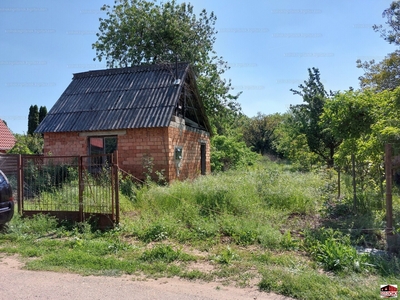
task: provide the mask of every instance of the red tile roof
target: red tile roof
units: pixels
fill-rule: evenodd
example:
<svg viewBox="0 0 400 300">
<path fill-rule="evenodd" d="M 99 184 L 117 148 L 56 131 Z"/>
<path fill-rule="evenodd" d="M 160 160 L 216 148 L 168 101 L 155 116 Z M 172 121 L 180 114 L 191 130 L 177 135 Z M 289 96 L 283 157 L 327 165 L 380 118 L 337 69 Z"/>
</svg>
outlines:
<svg viewBox="0 0 400 300">
<path fill-rule="evenodd" d="M 3 121 L 3 120 L 0 119 L 0 151 L 5 151 L 11 149 L 15 144 L 16 140 L 10 130 Z"/>
</svg>

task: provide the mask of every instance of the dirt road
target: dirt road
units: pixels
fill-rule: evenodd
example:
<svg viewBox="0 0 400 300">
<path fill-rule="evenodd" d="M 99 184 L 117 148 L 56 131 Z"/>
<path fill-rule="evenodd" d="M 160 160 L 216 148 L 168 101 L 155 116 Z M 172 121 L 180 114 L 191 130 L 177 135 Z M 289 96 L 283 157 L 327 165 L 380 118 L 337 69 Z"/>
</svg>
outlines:
<svg viewBox="0 0 400 300">
<path fill-rule="evenodd" d="M 174 278 L 167 278 L 155 280 L 135 281 L 133 277 L 116 277 L 82 276 L 74 274 L 22 270 L 23 265 L 16 257 L 0 257 L 0 299 L 12 300 L 17 299 L 49 299 L 66 300 L 77 299 L 81 300 L 114 299 L 123 300 L 127 299 L 144 300 L 156 299 L 161 300 L 181 300 L 194 299 L 199 300 L 222 299 L 238 299 L 277 300 L 290 299 L 278 295 L 259 292 L 256 288 L 248 288 L 244 289 L 224 286 L 216 283 L 203 283 L 187 281 Z"/>
</svg>

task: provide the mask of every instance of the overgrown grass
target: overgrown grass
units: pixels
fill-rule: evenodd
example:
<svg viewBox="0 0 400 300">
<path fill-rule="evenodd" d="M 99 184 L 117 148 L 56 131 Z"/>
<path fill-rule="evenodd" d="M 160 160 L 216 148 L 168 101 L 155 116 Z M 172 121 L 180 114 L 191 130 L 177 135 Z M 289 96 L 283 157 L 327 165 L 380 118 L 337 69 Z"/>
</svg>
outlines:
<svg viewBox="0 0 400 300">
<path fill-rule="evenodd" d="M 383 216 L 381 211 L 370 211 L 365 214 L 356 214 L 348 209 L 347 202 L 335 202 L 333 206 L 335 178 L 324 171 L 309 173 L 292 172 L 289 168 L 271 163 L 262 163 L 252 170 L 227 172 L 199 178 L 193 181 L 176 182 L 168 186 L 158 186 L 154 185 L 141 187 L 124 182 L 124 194 L 120 194 L 121 204 L 121 224 L 114 229 L 102 232 L 88 224 L 59 224 L 55 219 L 45 216 L 37 216 L 31 219 L 23 219 L 17 216 L 11 221 L 6 232 L 0 235 L 0 252 L 7 254 L 18 254 L 26 261 L 26 268 L 112 276 L 131 274 L 139 276 L 177 276 L 192 280 L 216 280 L 237 285 L 241 287 L 255 285 L 261 290 L 274 292 L 300 299 L 378 299 L 380 284 L 394 284 L 399 280 L 400 262 L 396 257 L 358 254 L 354 247 L 363 243 L 369 246 L 382 247 L 382 238 L 375 236 L 376 241 L 362 230 L 363 226 L 379 227 Z M 347 229 L 359 229 L 358 235 Z"/>
<path fill-rule="evenodd" d="M 79 190 L 78 183 L 72 184 L 66 183 L 63 186 L 52 191 L 44 191 L 34 197 L 25 201 L 25 205 L 24 208 L 28 210 L 40 210 L 47 211 L 45 210 L 66 211 L 79 211 Z M 82 197 L 85 212 L 112 212 L 112 206 L 111 201 L 107 200 L 111 198 L 111 187 L 98 184 L 89 183 L 84 190 Z"/>
</svg>

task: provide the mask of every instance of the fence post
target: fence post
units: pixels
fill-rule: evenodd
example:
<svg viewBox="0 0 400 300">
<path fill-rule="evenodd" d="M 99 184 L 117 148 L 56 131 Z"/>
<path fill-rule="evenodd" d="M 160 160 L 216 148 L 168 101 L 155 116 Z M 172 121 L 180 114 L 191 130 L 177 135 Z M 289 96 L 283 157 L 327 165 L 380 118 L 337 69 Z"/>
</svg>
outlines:
<svg viewBox="0 0 400 300">
<path fill-rule="evenodd" d="M 23 195 L 23 190 L 24 180 L 23 182 L 22 157 L 20 153 L 17 158 L 17 182 L 17 197 L 18 197 L 17 201 L 18 211 L 21 216 L 22 216 L 23 210 L 23 199 L 22 201 Z"/>
<path fill-rule="evenodd" d="M 120 209 L 119 204 L 119 182 L 118 173 L 119 169 L 118 164 L 118 150 L 115 150 L 114 154 L 113 155 L 113 169 L 115 184 L 114 183 L 115 199 L 115 206 L 116 220 L 115 218 L 116 224 L 119 224 L 120 220 L 120 217 L 119 213 Z"/>
<path fill-rule="evenodd" d="M 391 252 L 399 252 L 398 246 L 399 242 L 396 235 L 394 235 L 393 228 L 393 219 L 392 196 L 392 145 L 388 143 L 385 146 L 385 164 L 386 186 L 386 237 L 388 250 Z"/>
<path fill-rule="evenodd" d="M 83 222 L 84 221 L 83 206 L 83 193 L 84 189 L 83 174 L 83 157 L 81 156 L 79 156 L 79 168 L 78 166 L 79 174 L 79 222 Z"/>
</svg>

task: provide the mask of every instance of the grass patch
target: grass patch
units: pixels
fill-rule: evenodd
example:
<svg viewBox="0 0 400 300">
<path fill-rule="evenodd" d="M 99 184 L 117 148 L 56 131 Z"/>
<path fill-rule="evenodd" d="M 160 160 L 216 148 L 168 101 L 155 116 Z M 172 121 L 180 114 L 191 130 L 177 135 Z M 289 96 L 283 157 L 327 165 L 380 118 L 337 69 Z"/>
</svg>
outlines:
<svg viewBox="0 0 400 300">
<path fill-rule="evenodd" d="M 153 185 L 141 187 L 124 182 L 125 195 L 121 193 L 121 224 L 113 230 L 98 231 L 88 223 L 75 224 L 59 223 L 52 217 L 38 216 L 28 219 L 15 216 L 5 231 L 0 234 L 0 253 L 17 254 L 30 259 L 26 265 L 28 269 L 43 270 L 112 276 L 127 274 L 144 275 L 153 277 L 176 276 L 191 280 L 218 281 L 243 287 L 255 285 L 262 291 L 274 292 L 299 299 L 376 299 L 379 295 L 379 284 L 396 283 L 400 272 L 400 260 L 394 256 L 374 256 L 357 254 L 355 246 L 363 245 L 380 247 L 385 243 L 379 235 L 366 234 L 361 228 L 377 228 L 382 221 L 383 213 L 377 210 L 354 213 L 348 209 L 346 200 L 333 202 L 332 188 L 335 178 L 322 172 L 298 173 L 277 164 L 267 163 L 246 171 L 234 171 L 202 177 L 192 181 L 176 182 L 168 186 Z"/>
<path fill-rule="evenodd" d="M 194 260 L 196 259 L 192 256 L 185 253 L 180 250 L 174 250 L 170 245 L 166 245 L 160 244 L 162 245 L 158 245 L 151 249 L 143 252 L 140 258 L 140 260 L 151 263 L 154 262 L 159 261 L 167 263 L 170 263 L 176 261 L 189 261 Z"/>
<path fill-rule="evenodd" d="M 374 279 L 361 277 L 336 277 L 325 274 L 320 274 L 312 271 L 296 272 L 284 269 L 272 269 L 262 273 L 262 279 L 259 284 L 260 290 L 268 292 L 274 292 L 297 299 L 377 299 L 379 296 L 379 286 Z"/>
</svg>

